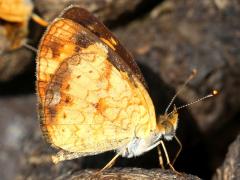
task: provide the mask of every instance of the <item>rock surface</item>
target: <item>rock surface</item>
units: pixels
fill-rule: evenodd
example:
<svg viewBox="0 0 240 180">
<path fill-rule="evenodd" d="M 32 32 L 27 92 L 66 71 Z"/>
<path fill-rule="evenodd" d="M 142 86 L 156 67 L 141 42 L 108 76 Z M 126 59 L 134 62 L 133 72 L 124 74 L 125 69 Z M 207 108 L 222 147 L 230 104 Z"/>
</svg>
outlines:
<svg viewBox="0 0 240 180">
<path fill-rule="evenodd" d="M 216 171 L 215 175 L 213 176 L 213 180 L 236 180 L 240 179 L 240 135 L 238 135 L 238 136 L 234 142 L 229 146 L 228 152 L 224 161 L 224 162 L 221 167 L 219 167 Z"/>
<path fill-rule="evenodd" d="M 50 21 L 66 6 L 70 3 L 81 5 L 96 13 L 111 29 L 125 46 L 133 53 L 142 70 L 149 87 L 149 92 L 153 100 L 157 114 L 162 113 L 177 90 L 190 73 L 193 68 L 198 68 L 198 73 L 196 77 L 179 96 L 175 103 L 178 106 L 191 102 L 196 98 L 206 95 L 213 89 L 218 89 L 221 93 L 215 97 L 197 104 L 179 112 L 180 118 L 177 134 L 183 145 L 183 150 L 174 166 L 178 171 L 190 174 L 194 174 L 204 179 L 210 179 L 224 159 L 228 146 L 240 132 L 239 116 L 240 102 L 239 96 L 240 88 L 239 72 L 240 66 L 240 27 L 239 23 L 240 9 L 239 0 L 206 0 L 200 1 L 188 0 L 178 1 L 166 0 L 153 3 L 147 0 L 121 1 L 111 1 L 99 0 L 89 2 L 84 0 L 68 1 L 42 0 L 44 1 L 34 1 L 35 12 Z M 26 49 L 22 49 L 11 51 L 5 51 L 3 47 L 8 44 L 7 39 L 1 36 L 0 47 L 1 51 L 0 62 L 0 130 L 0 142 L 1 146 L 0 157 L 0 168 L 5 170 L 0 172 L 1 179 L 40 179 L 69 178 L 76 179 L 87 175 L 96 169 L 101 168 L 113 157 L 114 153 L 106 153 L 101 155 L 69 161 L 54 166 L 50 160 L 50 155 L 55 153 L 43 139 L 39 126 L 36 109 L 36 99 L 34 83 L 35 79 L 35 67 L 33 53 Z M 163 177 L 181 178 L 169 171 L 159 170 L 157 151 L 154 150 L 138 158 L 128 159 L 119 158 L 115 167 L 124 167 L 123 169 L 117 168 L 104 172 L 104 179 L 128 175 L 136 177 L 144 174 L 150 177 L 155 174 Z M 232 177 L 238 177 L 234 169 L 239 154 L 236 148 L 230 148 L 227 157 L 231 157 L 231 161 L 226 160 L 222 167 L 218 169 L 215 178 Z M 44 29 L 35 23 L 31 22 L 28 37 L 30 44 L 36 47 Z M 166 144 L 171 160 L 174 156 L 178 147 L 174 141 Z M 183 174 L 182 178 L 198 178 L 190 175 Z M 142 169 L 135 169 L 129 167 L 138 167 Z M 229 170 L 226 175 L 226 168 Z"/>
</svg>

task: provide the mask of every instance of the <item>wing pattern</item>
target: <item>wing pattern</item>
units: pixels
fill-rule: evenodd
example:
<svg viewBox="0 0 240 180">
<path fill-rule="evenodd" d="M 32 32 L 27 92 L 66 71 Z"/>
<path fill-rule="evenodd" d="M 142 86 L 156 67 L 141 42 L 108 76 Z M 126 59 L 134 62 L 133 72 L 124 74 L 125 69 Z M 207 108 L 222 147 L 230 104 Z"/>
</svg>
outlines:
<svg viewBox="0 0 240 180">
<path fill-rule="evenodd" d="M 47 140 L 54 146 L 69 152 L 80 152 L 84 153 L 95 152 L 102 152 L 119 148 L 127 143 L 136 135 L 140 137 L 146 136 L 156 127 L 155 112 L 152 102 L 144 86 L 138 77 L 134 76 L 123 70 L 129 67 L 118 54 L 87 29 L 71 20 L 62 18 L 59 18 L 52 23 L 46 32 L 39 47 L 37 62 L 37 88 L 39 100 L 39 107 L 42 131 Z M 122 71 L 112 63 L 112 59 L 122 65 Z"/>
</svg>

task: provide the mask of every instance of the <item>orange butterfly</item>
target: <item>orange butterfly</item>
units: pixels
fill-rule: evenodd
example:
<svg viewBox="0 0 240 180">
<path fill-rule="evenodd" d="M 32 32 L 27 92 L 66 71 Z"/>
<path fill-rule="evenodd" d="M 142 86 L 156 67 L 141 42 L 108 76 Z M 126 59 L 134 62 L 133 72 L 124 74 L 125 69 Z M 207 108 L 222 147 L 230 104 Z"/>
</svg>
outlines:
<svg viewBox="0 0 240 180">
<path fill-rule="evenodd" d="M 166 113 L 158 118 L 155 115 L 155 110 L 151 99 L 147 91 L 147 87 L 143 77 L 136 63 L 130 54 L 120 43 L 116 38 L 102 23 L 86 10 L 76 6 L 71 6 L 64 10 L 62 14 L 50 24 L 46 32 L 42 38 L 37 57 L 37 87 L 39 102 L 39 108 L 41 123 L 41 127 L 44 135 L 48 142 L 60 150 L 58 154 L 52 157 L 55 163 L 65 160 L 85 156 L 97 154 L 112 150 L 116 150 L 117 154 L 103 169 L 109 168 L 119 155 L 128 158 L 139 156 L 148 151 L 161 144 L 165 153 L 168 164 L 174 170 L 169 160 L 163 141 L 163 139 L 170 140 L 174 137 L 180 143 L 175 134 L 178 121 L 178 115 L 176 107 L 171 113 Z"/>
</svg>

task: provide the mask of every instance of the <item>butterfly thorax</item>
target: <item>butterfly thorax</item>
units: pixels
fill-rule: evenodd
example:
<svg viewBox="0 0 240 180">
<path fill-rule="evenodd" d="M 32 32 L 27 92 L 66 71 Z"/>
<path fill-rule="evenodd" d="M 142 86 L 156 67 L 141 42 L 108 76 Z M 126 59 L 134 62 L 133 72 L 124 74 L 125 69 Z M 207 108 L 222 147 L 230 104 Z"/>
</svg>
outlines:
<svg viewBox="0 0 240 180">
<path fill-rule="evenodd" d="M 139 156 L 148 151 L 154 148 L 156 146 L 154 146 L 159 140 L 162 136 L 162 134 L 158 134 L 154 132 L 151 132 L 149 136 L 144 138 L 134 137 L 127 145 L 122 148 L 118 149 L 118 151 L 122 151 L 122 157 L 132 158 L 133 157 Z"/>
</svg>

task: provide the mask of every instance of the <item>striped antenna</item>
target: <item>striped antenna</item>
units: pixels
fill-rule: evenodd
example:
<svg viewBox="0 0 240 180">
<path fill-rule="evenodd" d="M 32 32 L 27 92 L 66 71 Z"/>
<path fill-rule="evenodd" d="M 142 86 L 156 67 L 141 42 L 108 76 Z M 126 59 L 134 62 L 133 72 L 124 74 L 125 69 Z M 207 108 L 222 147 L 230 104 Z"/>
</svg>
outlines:
<svg viewBox="0 0 240 180">
<path fill-rule="evenodd" d="M 209 94 L 192 102 L 179 107 L 177 107 L 177 110 L 181 109 L 194 104 L 206 99 L 207 99 L 214 96 L 218 95 L 220 93 L 216 90 L 214 90 L 210 93 L 212 94 Z"/>
<path fill-rule="evenodd" d="M 192 72 L 184 83 L 176 93 L 171 100 L 165 111 L 165 113 L 166 115 L 168 111 L 171 106 L 176 98 L 181 91 L 182 93 L 182 91 L 191 80 L 196 76 L 197 72 L 197 70 L 195 69 L 193 69 Z"/>
</svg>

